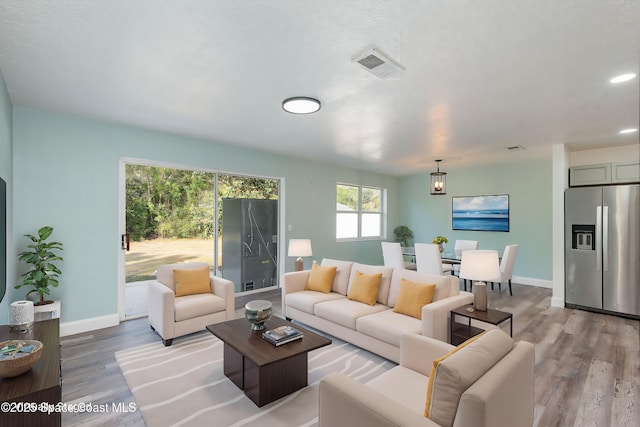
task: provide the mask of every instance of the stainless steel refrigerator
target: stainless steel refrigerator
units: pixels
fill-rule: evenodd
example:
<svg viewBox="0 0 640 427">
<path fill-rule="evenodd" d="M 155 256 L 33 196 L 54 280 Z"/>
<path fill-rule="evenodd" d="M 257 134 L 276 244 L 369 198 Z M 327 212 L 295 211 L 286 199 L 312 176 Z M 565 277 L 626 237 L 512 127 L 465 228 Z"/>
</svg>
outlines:
<svg viewBox="0 0 640 427">
<path fill-rule="evenodd" d="M 640 318 L 640 185 L 618 185 L 598 187 L 578 187 L 570 188 L 565 191 L 565 300 L 566 306 L 620 314 L 626 317 Z"/>
</svg>

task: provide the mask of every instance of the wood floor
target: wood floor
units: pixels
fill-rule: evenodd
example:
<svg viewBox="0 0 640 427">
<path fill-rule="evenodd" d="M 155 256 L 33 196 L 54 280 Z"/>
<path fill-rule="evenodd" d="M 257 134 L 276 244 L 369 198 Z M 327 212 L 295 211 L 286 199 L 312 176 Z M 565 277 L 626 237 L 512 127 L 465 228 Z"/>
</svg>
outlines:
<svg viewBox="0 0 640 427">
<path fill-rule="evenodd" d="M 535 426 L 598 426 L 607 427 L 640 426 L 640 321 L 577 310 L 550 307 L 551 289 L 513 284 L 514 297 L 510 297 L 508 291 L 489 293 L 489 307 L 514 313 L 514 339 L 530 341 L 536 345 L 535 392 Z M 69 403 L 91 403 L 97 405 L 121 404 L 125 407 L 134 401 L 114 357 L 114 351 L 159 340 L 158 336 L 150 330 L 146 317 L 125 322 L 116 327 L 62 338 L 63 401 Z M 136 411 L 128 413 L 120 412 L 63 414 L 63 426 L 145 426 L 140 413 Z M 280 311 L 280 295 L 278 291 L 236 299 L 236 315 L 242 316 L 242 308 L 247 300 L 259 298 L 272 300 L 276 313 Z"/>
</svg>

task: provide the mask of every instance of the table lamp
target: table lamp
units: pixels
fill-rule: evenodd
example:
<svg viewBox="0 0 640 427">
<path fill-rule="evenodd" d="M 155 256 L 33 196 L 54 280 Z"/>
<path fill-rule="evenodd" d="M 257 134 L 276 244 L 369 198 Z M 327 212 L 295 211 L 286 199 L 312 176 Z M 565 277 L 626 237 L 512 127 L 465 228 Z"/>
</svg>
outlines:
<svg viewBox="0 0 640 427">
<path fill-rule="evenodd" d="M 295 264 L 295 271 L 299 271 L 303 270 L 304 266 L 302 257 L 308 256 L 312 256 L 312 251 L 310 239 L 290 239 L 288 249 L 288 256 L 293 257 L 297 257 Z"/>
<path fill-rule="evenodd" d="M 474 301 L 474 309 L 481 311 L 487 311 L 487 291 L 485 281 L 495 281 L 499 279 L 500 275 L 498 252 L 493 250 L 466 250 L 462 252 L 459 277 L 461 278 L 476 281 L 473 287 Z"/>
</svg>

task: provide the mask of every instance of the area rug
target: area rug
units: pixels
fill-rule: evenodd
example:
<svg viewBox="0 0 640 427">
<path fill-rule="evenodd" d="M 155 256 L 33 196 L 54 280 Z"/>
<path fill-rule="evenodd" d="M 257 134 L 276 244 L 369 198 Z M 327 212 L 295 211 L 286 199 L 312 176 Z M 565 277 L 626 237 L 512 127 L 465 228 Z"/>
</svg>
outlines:
<svg viewBox="0 0 640 427">
<path fill-rule="evenodd" d="M 172 346 L 166 347 L 159 341 L 154 343 L 116 352 L 115 356 L 139 409 L 148 427 L 179 426 L 239 426 L 252 425 L 275 426 L 316 426 L 318 421 L 318 382 L 331 372 L 341 372 L 361 382 L 366 382 L 397 365 L 374 354 L 332 337 L 332 344 L 308 353 L 308 386 L 290 395 L 259 408 L 223 374 L 223 343 L 207 331 L 175 340 Z"/>
</svg>

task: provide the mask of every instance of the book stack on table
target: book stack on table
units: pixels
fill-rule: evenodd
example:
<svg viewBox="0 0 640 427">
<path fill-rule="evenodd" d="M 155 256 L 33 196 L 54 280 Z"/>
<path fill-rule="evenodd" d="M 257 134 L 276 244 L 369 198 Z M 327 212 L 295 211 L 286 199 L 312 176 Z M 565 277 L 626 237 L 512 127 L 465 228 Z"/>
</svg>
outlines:
<svg viewBox="0 0 640 427">
<path fill-rule="evenodd" d="M 303 338 L 302 332 L 295 328 L 290 326 L 282 326 L 280 327 L 263 332 L 262 337 L 267 341 L 276 346 L 279 346 L 283 344 Z"/>
</svg>

